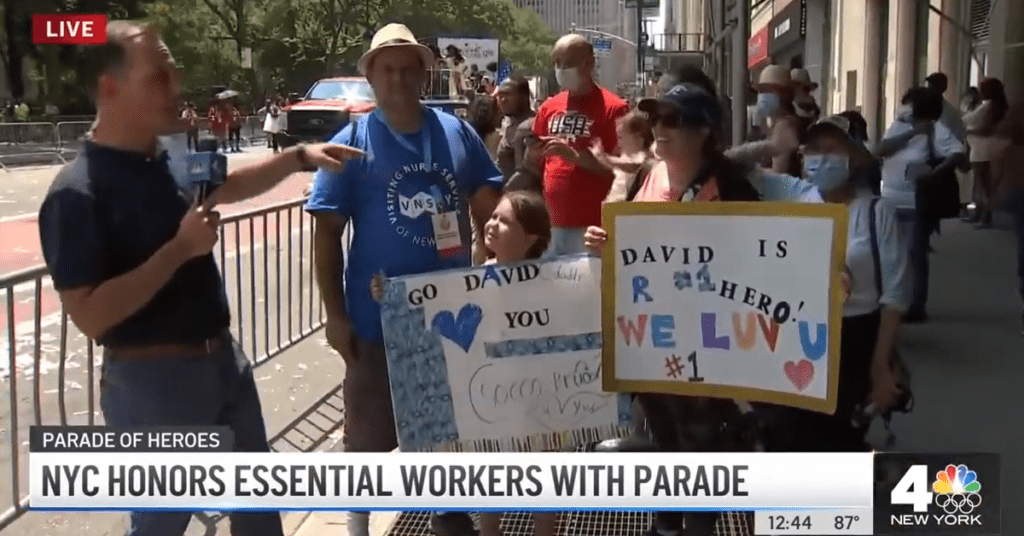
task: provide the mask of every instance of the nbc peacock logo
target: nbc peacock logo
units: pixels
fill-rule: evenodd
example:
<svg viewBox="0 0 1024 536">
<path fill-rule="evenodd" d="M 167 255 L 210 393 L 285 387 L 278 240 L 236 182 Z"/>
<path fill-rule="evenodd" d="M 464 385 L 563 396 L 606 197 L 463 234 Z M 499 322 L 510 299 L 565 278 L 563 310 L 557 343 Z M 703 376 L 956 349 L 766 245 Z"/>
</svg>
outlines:
<svg viewBox="0 0 1024 536">
<path fill-rule="evenodd" d="M 976 472 L 971 470 L 964 464 L 956 465 L 949 464 L 944 471 L 937 472 L 936 479 L 931 486 L 935 495 L 933 503 L 947 514 L 969 514 L 981 505 L 982 499 L 980 494 L 981 484 L 977 477 Z"/>
</svg>

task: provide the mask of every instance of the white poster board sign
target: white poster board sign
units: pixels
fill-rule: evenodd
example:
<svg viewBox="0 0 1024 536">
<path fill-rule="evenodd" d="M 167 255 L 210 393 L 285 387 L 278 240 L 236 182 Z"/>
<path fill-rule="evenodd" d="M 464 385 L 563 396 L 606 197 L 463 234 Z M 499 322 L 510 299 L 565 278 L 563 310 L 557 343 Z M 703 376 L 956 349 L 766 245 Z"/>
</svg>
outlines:
<svg viewBox="0 0 1024 536">
<path fill-rule="evenodd" d="M 602 390 L 601 261 L 593 257 L 580 256 L 512 265 L 493 265 L 389 279 L 382 300 L 382 323 L 392 389 L 397 433 L 401 450 L 526 451 L 550 450 L 626 435 L 630 419 L 629 398 Z"/>
<path fill-rule="evenodd" d="M 444 55 L 450 45 L 457 48 L 465 60 L 470 73 L 477 71 L 482 72 L 494 78 L 496 74 L 495 70 L 487 69 L 491 63 L 499 64 L 499 40 L 493 39 L 449 38 L 437 38 L 437 46 Z"/>
<path fill-rule="evenodd" d="M 845 261 L 847 217 L 845 206 L 768 203 L 694 203 L 616 203 L 604 207 L 604 225 L 609 233 L 609 246 L 604 258 L 604 294 L 605 389 L 619 391 L 675 393 L 767 402 L 832 413 L 837 403 L 842 294 L 840 275 Z"/>
</svg>

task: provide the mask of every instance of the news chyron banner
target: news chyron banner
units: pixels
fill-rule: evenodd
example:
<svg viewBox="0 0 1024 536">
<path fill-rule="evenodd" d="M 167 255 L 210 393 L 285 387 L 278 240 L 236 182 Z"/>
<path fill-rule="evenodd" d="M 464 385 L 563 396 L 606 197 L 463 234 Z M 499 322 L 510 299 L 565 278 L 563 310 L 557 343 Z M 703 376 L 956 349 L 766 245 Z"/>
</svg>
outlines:
<svg viewBox="0 0 1024 536">
<path fill-rule="evenodd" d="M 91 510 L 242 511 L 247 510 L 428 511 L 754 511 L 755 534 L 999 534 L 999 457 L 985 454 L 928 455 L 855 453 L 502 453 L 403 452 L 399 453 L 235 453 L 231 431 L 219 428 L 159 429 L 120 429 L 100 427 L 32 427 L 30 434 L 30 510 Z"/>
</svg>

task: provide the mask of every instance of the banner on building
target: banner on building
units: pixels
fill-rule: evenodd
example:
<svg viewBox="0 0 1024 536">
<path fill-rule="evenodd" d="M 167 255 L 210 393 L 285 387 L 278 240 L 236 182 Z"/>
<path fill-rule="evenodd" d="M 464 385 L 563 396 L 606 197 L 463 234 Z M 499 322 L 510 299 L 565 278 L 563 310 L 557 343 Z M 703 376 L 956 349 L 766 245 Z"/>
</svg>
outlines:
<svg viewBox="0 0 1024 536">
<path fill-rule="evenodd" d="M 766 26 L 752 35 L 748 41 L 748 68 L 754 68 L 763 62 L 768 59 L 769 51 L 769 45 L 768 34 L 769 28 Z"/>
<path fill-rule="evenodd" d="M 400 449 L 404 451 L 441 450 L 482 451 L 533 451 L 550 450 L 627 434 L 630 417 L 628 397 L 602 391 L 601 276 L 600 260 L 585 255 L 543 262 L 487 266 L 389 279 L 382 300 L 382 321 Z"/>
<path fill-rule="evenodd" d="M 479 72 L 494 77 L 497 71 L 500 51 L 499 40 L 495 39 L 463 38 L 437 38 L 437 45 L 443 54 L 447 55 L 450 47 L 454 47 L 464 58 L 470 74 Z"/>
<path fill-rule="evenodd" d="M 838 382 L 842 294 L 840 278 L 845 259 L 848 214 L 844 206 L 828 204 L 808 205 L 773 203 L 617 203 L 604 206 L 603 218 L 610 240 L 604 260 L 603 311 L 605 389 L 610 391 L 674 393 L 767 402 L 831 413 L 835 410 Z"/>
</svg>

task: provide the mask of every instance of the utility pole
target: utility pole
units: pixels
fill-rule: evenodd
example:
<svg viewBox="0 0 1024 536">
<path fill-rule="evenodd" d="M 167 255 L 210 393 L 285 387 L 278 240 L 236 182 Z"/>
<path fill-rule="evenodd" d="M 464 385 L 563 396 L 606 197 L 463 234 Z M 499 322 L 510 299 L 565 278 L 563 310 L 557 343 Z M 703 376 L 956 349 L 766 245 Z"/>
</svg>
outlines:
<svg viewBox="0 0 1024 536">
<path fill-rule="evenodd" d="M 746 140 L 747 115 L 746 111 L 749 80 L 749 73 L 746 55 L 750 21 L 751 0 L 736 0 L 733 13 L 736 25 L 733 31 L 731 62 L 732 72 L 732 93 L 731 97 L 732 109 L 732 139 L 734 147 L 740 145 Z"/>
<path fill-rule="evenodd" d="M 643 0 L 636 0 L 637 44 L 637 79 L 641 97 L 646 96 L 645 75 L 645 49 L 647 45 L 647 41 L 644 27 L 643 14 Z"/>
<path fill-rule="evenodd" d="M 728 76 L 727 56 L 726 51 L 727 45 L 724 40 L 719 39 L 724 33 L 728 25 L 726 21 L 727 15 L 726 0 L 711 0 L 713 16 L 715 22 L 714 35 L 715 44 L 713 44 L 714 52 L 715 77 L 718 81 L 720 94 L 725 95 L 726 93 Z"/>
</svg>

